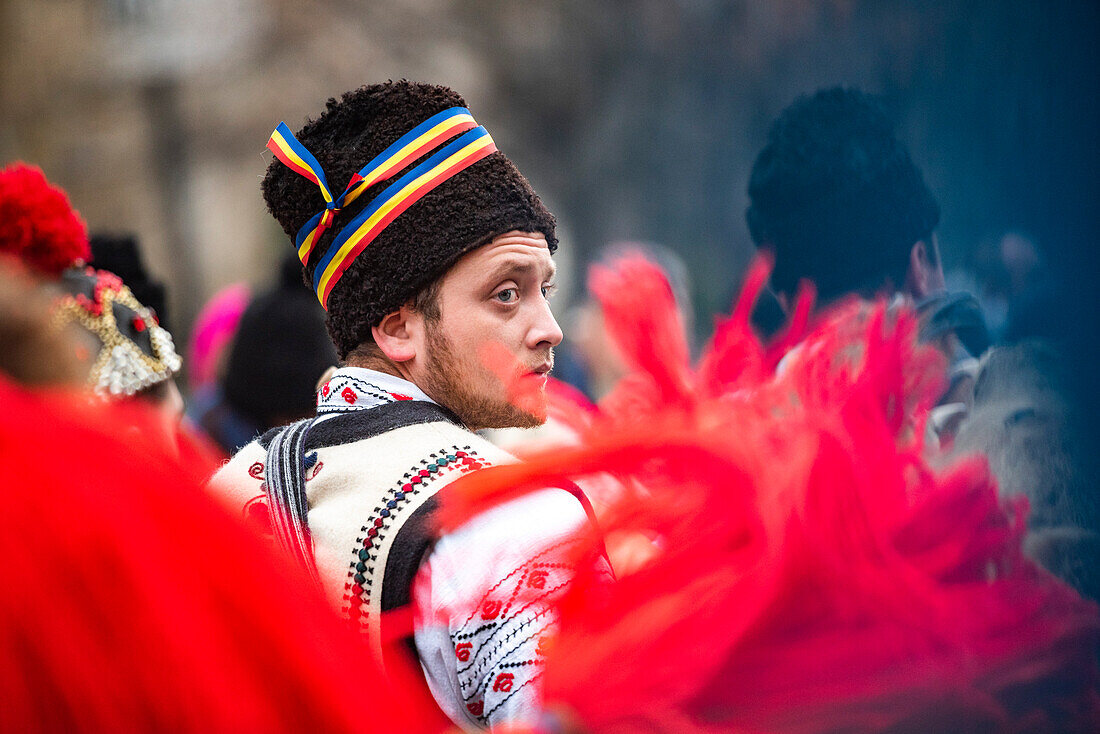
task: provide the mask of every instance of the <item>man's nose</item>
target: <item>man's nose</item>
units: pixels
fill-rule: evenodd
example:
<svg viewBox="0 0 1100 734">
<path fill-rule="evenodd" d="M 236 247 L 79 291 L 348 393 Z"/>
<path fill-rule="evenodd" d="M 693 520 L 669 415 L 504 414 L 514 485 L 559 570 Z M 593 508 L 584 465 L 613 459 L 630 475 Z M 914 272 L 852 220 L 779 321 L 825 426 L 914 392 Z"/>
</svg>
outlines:
<svg viewBox="0 0 1100 734">
<path fill-rule="evenodd" d="M 549 304 L 543 299 L 536 307 L 537 308 L 532 325 L 528 332 L 527 346 L 532 349 L 555 347 L 560 344 L 563 338 L 563 333 L 551 310 Z"/>
</svg>

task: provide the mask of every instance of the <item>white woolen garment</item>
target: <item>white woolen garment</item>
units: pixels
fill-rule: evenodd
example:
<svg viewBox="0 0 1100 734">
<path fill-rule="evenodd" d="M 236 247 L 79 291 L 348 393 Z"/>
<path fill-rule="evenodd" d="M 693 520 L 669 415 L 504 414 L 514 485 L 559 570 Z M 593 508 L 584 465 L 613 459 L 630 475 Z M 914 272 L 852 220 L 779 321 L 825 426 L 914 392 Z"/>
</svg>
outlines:
<svg viewBox="0 0 1100 734">
<path fill-rule="evenodd" d="M 358 368 L 341 368 L 318 393 L 318 415 L 305 438 L 304 453 L 307 517 L 317 569 L 324 591 L 336 607 L 356 623 L 380 658 L 379 618 L 384 611 L 412 602 L 419 625 L 414 640 L 428 684 L 440 707 L 460 726 L 471 728 L 532 721 L 537 710 L 541 636 L 553 623 L 550 603 L 569 575 L 561 564 L 565 549 L 560 541 L 587 520 L 579 500 L 564 489 L 547 489 L 491 509 L 431 545 L 431 516 L 438 501 L 437 493 L 458 477 L 487 465 L 514 461 L 513 457 L 466 429 L 413 385 L 396 377 Z M 212 489 L 259 530 L 270 532 L 263 481 L 271 432 L 241 449 L 211 480 Z M 426 579 L 412 598 L 412 579 L 419 566 Z"/>
</svg>

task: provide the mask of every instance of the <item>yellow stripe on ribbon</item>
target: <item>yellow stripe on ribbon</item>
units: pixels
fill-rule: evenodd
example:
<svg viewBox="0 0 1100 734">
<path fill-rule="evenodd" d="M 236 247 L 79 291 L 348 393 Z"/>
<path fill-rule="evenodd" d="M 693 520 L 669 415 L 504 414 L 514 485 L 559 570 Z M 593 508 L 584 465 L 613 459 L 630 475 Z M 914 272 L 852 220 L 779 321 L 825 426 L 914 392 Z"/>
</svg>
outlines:
<svg viewBox="0 0 1100 734">
<path fill-rule="evenodd" d="M 450 117 L 440 122 L 426 132 L 407 144 L 362 179 L 361 188 L 357 188 L 353 193 L 349 192 L 344 201 L 345 205 L 353 201 L 365 189 L 387 178 L 394 173 L 403 169 L 406 165 L 422 155 L 426 150 L 434 147 L 442 140 L 448 139 L 452 135 L 447 135 L 455 128 L 461 126 L 465 129 L 475 127 L 476 123 L 472 115 L 465 113 Z"/>
</svg>

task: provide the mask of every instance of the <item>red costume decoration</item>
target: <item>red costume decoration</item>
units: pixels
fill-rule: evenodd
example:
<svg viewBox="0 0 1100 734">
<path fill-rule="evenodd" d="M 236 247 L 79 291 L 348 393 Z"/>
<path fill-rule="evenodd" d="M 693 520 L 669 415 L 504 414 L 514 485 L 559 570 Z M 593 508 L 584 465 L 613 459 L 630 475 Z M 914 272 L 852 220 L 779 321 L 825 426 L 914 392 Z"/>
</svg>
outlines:
<svg viewBox="0 0 1100 734">
<path fill-rule="evenodd" d="M 56 276 L 76 261 L 89 259 L 90 253 L 85 224 L 72 208 L 65 193 L 58 188 L 51 186 L 39 168 L 17 163 L 0 172 L 0 249 L 14 256 L 43 273 Z"/>
</svg>

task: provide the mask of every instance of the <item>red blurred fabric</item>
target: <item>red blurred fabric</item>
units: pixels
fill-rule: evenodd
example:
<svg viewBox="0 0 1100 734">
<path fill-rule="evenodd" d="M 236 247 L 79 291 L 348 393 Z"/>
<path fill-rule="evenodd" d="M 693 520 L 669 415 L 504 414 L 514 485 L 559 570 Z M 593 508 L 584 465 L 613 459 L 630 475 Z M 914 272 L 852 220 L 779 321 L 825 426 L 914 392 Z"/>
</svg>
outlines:
<svg viewBox="0 0 1100 734">
<path fill-rule="evenodd" d="M 32 393 L 0 380 L 0 465 L 3 469 L 4 532 L 0 536 L 3 582 L 0 586 L 0 731 L 100 731 L 259 732 L 442 731 L 445 727 L 397 660 L 385 677 L 354 633 L 346 628 L 304 574 L 215 503 L 201 488 L 211 470 L 201 449 L 167 446 L 157 417 L 137 403 L 122 405 L 93 401 L 80 394 Z"/>
</svg>

